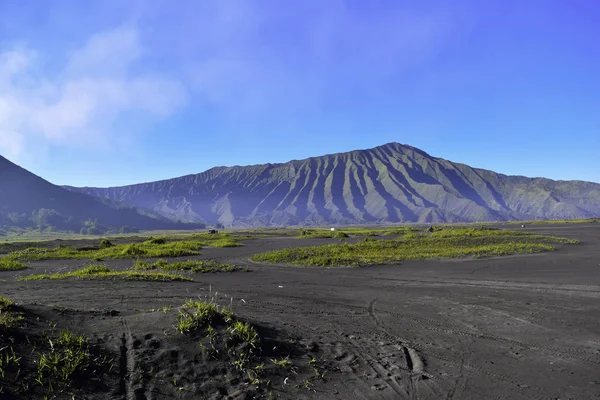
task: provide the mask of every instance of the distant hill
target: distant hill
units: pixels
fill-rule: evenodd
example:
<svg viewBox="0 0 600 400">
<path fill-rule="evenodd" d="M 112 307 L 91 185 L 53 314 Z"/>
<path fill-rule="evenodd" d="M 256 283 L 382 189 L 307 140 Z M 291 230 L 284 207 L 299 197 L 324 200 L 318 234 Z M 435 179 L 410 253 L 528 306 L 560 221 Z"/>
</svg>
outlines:
<svg viewBox="0 0 600 400">
<path fill-rule="evenodd" d="M 390 143 L 376 148 L 328 155 L 283 163 L 248 166 L 216 167 L 202 173 L 156 182 L 109 188 L 67 188 L 73 191 L 149 209 L 166 217 L 212 224 L 221 223 L 227 226 L 262 226 L 416 222 L 425 223 L 580 218 L 596 217 L 600 215 L 600 184 L 580 181 L 555 181 L 547 179 L 505 175 L 434 157 L 416 148 L 396 143 Z"/>
<path fill-rule="evenodd" d="M 44 230 L 53 230 L 70 231 L 89 234 L 104 233 L 110 230 L 130 232 L 139 229 L 185 229 L 188 225 L 177 223 L 149 211 L 145 212 L 129 206 L 120 205 L 105 199 L 101 199 L 81 193 L 76 193 L 50 183 L 0 156 L 0 235 L 4 231 L 14 228 L 34 228 Z"/>
</svg>

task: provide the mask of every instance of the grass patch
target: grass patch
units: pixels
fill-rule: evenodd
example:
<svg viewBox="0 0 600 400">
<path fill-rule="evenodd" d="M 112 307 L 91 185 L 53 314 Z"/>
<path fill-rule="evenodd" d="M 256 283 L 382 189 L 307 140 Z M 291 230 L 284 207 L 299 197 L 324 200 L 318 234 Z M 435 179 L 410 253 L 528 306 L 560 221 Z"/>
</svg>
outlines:
<svg viewBox="0 0 600 400">
<path fill-rule="evenodd" d="M 89 353 L 87 339 L 82 335 L 73 334 L 68 330 L 64 330 L 59 333 L 59 336 L 54 342 L 49 339 L 51 347 L 50 352 L 40 354 L 37 364 L 37 368 L 38 376 L 36 382 L 43 386 L 46 381 L 50 386 L 52 381 L 57 381 L 68 385 L 76 374 L 83 375 L 90 365 Z"/>
<path fill-rule="evenodd" d="M 555 250 L 557 245 L 579 243 L 572 239 L 535 235 L 521 231 L 462 228 L 455 229 L 442 229 L 431 233 L 423 234 L 407 233 L 395 240 L 367 240 L 353 244 L 348 243 L 285 249 L 258 254 L 251 258 L 256 261 L 314 266 L 363 266 L 395 263 L 403 260 L 498 256 L 527 253 L 535 253 Z"/>
<path fill-rule="evenodd" d="M 11 306 L 14 305 L 14 302 L 8 298 L 6 297 L 0 297 L 0 312 L 2 312 L 6 310 Z"/>
<path fill-rule="evenodd" d="M 230 309 L 226 307 L 220 307 L 215 303 L 198 300 L 188 302 L 181 307 L 175 327 L 179 333 L 192 333 L 203 332 L 205 341 L 201 345 L 211 357 L 216 358 L 219 354 L 226 355 L 231 359 L 231 363 L 238 369 L 244 371 L 248 370 L 250 362 L 255 359 L 256 352 L 259 348 L 261 340 L 256 329 L 248 323 L 236 319 Z"/>
<path fill-rule="evenodd" d="M 301 231 L 299 238 L 346 238 L 350 236 L 342 231 L 334 231 L 322 229 L 305 229 Z"/>
<path fill-rule="evenodd" d="M 39 274 L 27 276 L 19 279 L 19 281 L 23 281 L 44 280 L 76 278 L 81 279 L 118 279 L 127 280 L 150 281 L 191 281 L 192 279 L 179 275 L 166 273 L 156 272 L 126 271 L 114 271 L 103 265 L 93 265 L 74 271 L 65 273 L 45 274 Z"/>
<path fill-rule="evenodd" d="M 330 238 L 343 239 L 352 236 L 392 236 L 403 235 L 412 232 L 416 232 L 420 229 L 411 227 L 398 227 L 376 228 L 345 227 L 343 230 L 337 230 L 331 231 L 331 229 L 321 228 L 305 229 L 301 230 L 299 238 Z"/>
<path fill-rule="evenodd" d="M 152 263 L 148 261 L 140 260 L 136 260 L 134 268 L 136 270 L 153 270 L 176 271 L 187 271 L 197 273 L 223 272 L 248 271 L 248 269 L 243 268 L 229 264 L 218 263 L 213 261 L 201 260 L 192 260 L 180 261 L 169 263 L 168 261 L 161 259 Z"/>
<path fill-rule="evenodd" d="M 212 291 L 202 300 L 191 300 L 181 306 L 174 327 L 178 332 L 187 336 L 195 346 L 200 346 L 200 354 L 194 357 L 219 373 L 227 383 L 237 381 L 250 390 L 249 396 L 255 398 L 273 398 L 271 380 L 288 385 L 288 381 L 300 380 L 304 378 L 310 383 L 314 380 L 324 381 L 325 368 L 332 368 L 332 364 L 328 365 L 320 363 L 313 354 L 314 363 L 296 363 L 297 357 L 303 357 L 308 351 L 313 352 L 317 349 L 310 350 L 298 344 L 297 338 L 284 340 L 277 339 L 279 332 L 244 321 L 232 313 L 233 297 L 228 302 L 228 307 L 222 307 L 215 302 L 216 294 L 213 298 Z M 186 388 L 190 385 L 197 385 L 197 380 L 189 381 L 182 376 L 173 377 L 173 385 Z"/>
<path fill-rule="evenodd" d="M 152 237 L 150 238 L 143 243 L 154 244 L 159 244 L 157 245 L 164 244 L 166 243 L 166 240 L 164 238 L 158 237 L 160 238 L 154 238 Z"/>
<path fill-rule="evenodd" d="M 19 261 L 9 257 L 0 257 L 0 271 L 13 271 L 27 269 L 28 267 L 27 265 L 22 262 Z"/>
<path fill-rule="evenodd" d="M 212 234 L 204 233 L 197 233 L 192 235 L 182 236 L 182 238 L 187 238 L 199 241 L 206 246 L 219 248 L 236 247 L 241 247 L 244 245 L 240 243 L 239 244 L 239 240 L 247 239 L 247 237 L 238 235 L 231 235 L 227 233 Z"/>
<path fill-rule="evenodd" d="M 549 220 L 539 220 L 517 221 L 512 221 L 507 224 L 516 224 L 520 225 L 522 224 L 526 225 L 535 224 L 575 224 L 596 223 L 600 223 L 600 218 L 590 218 L 588 219 L 571 219 Z"/>
<path fill-rule="evenodd" d="M 120 259 L 146 257 L 174 257 L 194 255 L 199 255 L 199 250 L 203 247 L 201 242 L 189 240 L 183 241 L 184 240 L 160 244 L 148 242 L 116 245 L 95 249 L 78 249 L 64 246 L 60 246 L 52 248 L 28 248 L 10 253 L 6 258 L 19 261 L 28 260 L 73 259 L 93 259 L 97 260 L 108 259 Z"/>
<path fill-rule="evenodd" d="M 6 297 L 0 297 L 0 330 L 8 328 L 12 328 L 16 326 L 20 322 L 24 320 L 24 318 L 21 314 L 13 312 L 14 302 Z"/>
<path fill-rule="evenodd" d="M 259 336 L 255 328 L 249 324 L 245 322 L 239 321 L 234 321 L 228 326 L 227 331 L 232 339 L 240 343 L 249 345 L 253 349 L 257 348 L 260 341 Z"/>
<path fill-rule="evenodd" d="M 194 331 L 200 327 L 209 326 L 217 319 L 225 320 L 225 315 L 229 315 L 225 308 L 219 310 L 219 307 L 213 303 L 208 303 L 201 301 L 190 301 L 183 305 L 179 313 L 176 325 L 176 330 L 181 333 L 186 333 Z"/>
<path fill-rule="evenodd" d="M 100 382 L 105 373 L 110 372 L 115 360 L 113 353 L 105 351 L 96 345 L 90 345 L 86 336 L 73 333 L 67 329 L 55 331 L 56 324 L 52 321 L 40 322 L 40 315 L 29 318 L 26 325 L 18 322 L 25 321 L 25 309 L 18 307 L 8 298 L 0 296 L 0 399 L 28 398 L 76 398 L 72 390 L 90 385 L 96 385 L 95 381 Z M 42 324 L 50 327 L 50 330 L 37 331 Z M 93 386 L 101 390 L 107 390 L 108 387 Z M 78 399 L 86 397 L 77 395 Z"/>
<path fill-rule="evenodd" d="M 0 270 L 2 270 L 2 262 L 6 265 L 19 265 L 14 262 L 62 259 L 89 259 L 99 261 L 106 259 L 112 259 L 173 257 L 199 255 L 202 246 L 219 247 L 238 247 L 242 245 L 237 238 L 224 234 L 211 235 L 207 234 L 191 234 L 174 236 L 151 237 L 142 242 L 123 244 L 114 244 L 107 239 L 103 239 L 97 247 L 87 247 L 77 248 L 60 245 L 52 248 L 36 247 L 30 247 L 9 253 L 7 256 L 0 258 Z"/>
<path fill-rule="evenodd" d="M 243 247 L 243 244 L 239 243 L 237 240 L 229 238 L 220 238 L 222 239 L 215 240 L 207 243 L 208 246 L 218 248 Z"/>
<path fill-rule="evenodd" d="M 59 331 L 58 337 L 43 336 L 43 343 L 49 350 L 39 354 L 35 364 L 37 375 L 35 382 L 41 386 L 47 387 L 50 394 L 57 389 L 67 388 L 91 375 L 96 375 L 103 372 L 112 364 L 113 360 L 104 355 L 95 354 L 84 335 L 73 333 L 67 329 Z"/>
</svg>

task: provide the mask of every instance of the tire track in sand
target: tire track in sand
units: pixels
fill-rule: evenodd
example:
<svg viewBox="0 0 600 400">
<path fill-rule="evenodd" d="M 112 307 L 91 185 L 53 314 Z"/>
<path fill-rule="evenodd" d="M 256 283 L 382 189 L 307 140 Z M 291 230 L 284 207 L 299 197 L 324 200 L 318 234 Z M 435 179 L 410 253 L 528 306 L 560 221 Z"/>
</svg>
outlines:
<svg viewBox="0 0 600 400">
<path fill-rule="evenodd" d="M 376 298 L 369 303 L 368 312 L 378 329 L 383 333 L 391 340 L 396 340 L 406 356 L 407 369 L 411 372 L 409 381 L 410 399 L 419 399 L 419 389 L 426 389 L 438 398 L 442 396 L 441 389 L 437 383 L 435 377 L 425 371 L 425 362 L 421 356 L 414 347 L 408 345 L 409 342 L 389 333 L 378 318 L 375 309 L 375 305 L 378 299 Z"/>
<path fill-rule="evenodd" d="M 144 393 L 143 383 L 142 387 L 134 388 L 134 382 L 131 376 L 136 372 L 137 368 L 134 352 L 134 338 L 125 318 L 121 319 L 123 327 L 121 350 L 121 358 L 120 363 L 121 369 L 120 373 L 121 377 L 121 388 L 124 393 L 124 398 L 127 400 L 147 400 L 147 397 Z"/>
</svg>

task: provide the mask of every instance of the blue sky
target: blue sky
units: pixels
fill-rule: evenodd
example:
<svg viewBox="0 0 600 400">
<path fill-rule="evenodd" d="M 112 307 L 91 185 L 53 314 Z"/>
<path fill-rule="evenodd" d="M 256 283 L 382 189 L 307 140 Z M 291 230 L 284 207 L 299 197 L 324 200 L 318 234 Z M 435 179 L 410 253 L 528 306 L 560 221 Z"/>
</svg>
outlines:
<svg viewBox="0 0 600 400">
<path fill-rule="evenodd" d="M 600 181 L 600 3 L 591 0 L 471 1 L 397 1 L 327 0 L 279 1 L 275 0 L 81 1 L 23 2 L 19 0 L 0 0 L 0 154 L 54 183 L 81 186 L 108 186 L 145 182 L 201 172 L 214 166 L 279 162 L 336 152 L 367 148 L 393 141 L 418 147 L 432 155 L 508 174 Z"/>
</svg>

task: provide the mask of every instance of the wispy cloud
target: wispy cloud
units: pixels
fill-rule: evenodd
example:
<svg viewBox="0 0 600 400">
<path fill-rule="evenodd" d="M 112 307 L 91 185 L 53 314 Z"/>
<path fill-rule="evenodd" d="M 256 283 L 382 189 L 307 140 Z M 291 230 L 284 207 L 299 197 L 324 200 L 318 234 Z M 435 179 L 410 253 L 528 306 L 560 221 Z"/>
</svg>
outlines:
<svg viewBox="0 0 600 400">
<path fill-rule="evenodd" d="M 0 50 L 0 151 L 14 158 L 44 146 L 96 146 L 110 143 L 121 135 L 121 119 L 152 121 L 168 118 L 189 103 L 191 112 L 213 111 L 226 117 L 231 115 L 260 120 L 282 118 L 294 114 L 316 116 L 330 107 L 339 108 L 346 98 L 368 101 L 387 88 L 390 80 L 398 80 L 406 71 L 428 63 L 445 44 L 451 31 L 447 9 L 440 7 L 426 12 L 397 3 L 372 8 L 369 3 L 339 0 L 324 1 L 310 0 L 293 3 L 265 0 L 258 3 L 223 0 L 191 1 L 182 0 L 176 8 L 164 0 L 142 7 L 131 6 L 130 15 L 123 15 L 126 26 L 94 34 L 78 49 L 70 50 L 67 43 L 54 42 L 51 51 L 39 41 L 37 48 L 18 46 Z M 73 23 L 72 33 L 82 28 Z M 56 60 L 63 60 L 62 65 L 56 66 Z"/>
<path fill-rule="evenodd" d="M 346 96 L 372 93 L 392 79 L 401 80 L 411 68 L 417 68 L 428 63 L 444 49 L 457 29 L 458 6 L 442 4 L 429 8 L 401 2 L 372 3 L 343 0 L 288 2 L 263 0 L 258 3 L 226 0 L 182 1 L 174 8 L 170 2 L 154 2 L 138 20 L 144 26 L 160 26 L 160 29 L 146 29 L 143 42 L 155 45 L 154 51 L 162 56 L 161 61 L 175 66 L 194 92 L 198 107 L 208 104 L 223 112 L 263 117 L 281 112 L 314 112 Z"/>
<path fill-rule="evenodd" d="M 26 151 L 33 151 L 45 145 L 55 144 L 79 146 L 87 146 L 110 142 L 110 138 L 116 134 L 114 122 L 124 114 L 139 113 L 149 120 L 167 117 L 185 104 L 186 96 L 183 84 L 176 79 L 134 67 L 144 54 L 136 28 L 120 28 L 95 34 L 78 50 L 66 56 L 67 61 L 57 73 L 49 75 L 44 71 L 43 58 L 57 55 L 45 55 L 31 48 L 17 47 L 0 52 L 0 151 L 16 160 Z"/>
<path fill-rule="evenodd" d="M 299 110 L 317 110 L 331 99 L 338 99 L 349 93 L 369 93 L 390 78 L 398 78 L 408 70 L 430 61 L 445 44 L 451 30 L 445 9 L 439 9 L 425 13 L 401 7 L 369 8 L 368 3 L 331 0 L 294 3 L 268 2 L 269 7 L 257 7 L 254 3 L 220 1 L 207 7 L 205 2 L 190 14 L 190 18 L 204 15 L 201 22 L 185 18 L 172 32 L 174 36 L 195 38 L 178 48 L 182 52 L 187 52 L 184 58 L 193 87 L 207 101 L 225 110 L 247 113 Z"/>
</svg>

